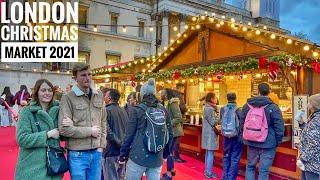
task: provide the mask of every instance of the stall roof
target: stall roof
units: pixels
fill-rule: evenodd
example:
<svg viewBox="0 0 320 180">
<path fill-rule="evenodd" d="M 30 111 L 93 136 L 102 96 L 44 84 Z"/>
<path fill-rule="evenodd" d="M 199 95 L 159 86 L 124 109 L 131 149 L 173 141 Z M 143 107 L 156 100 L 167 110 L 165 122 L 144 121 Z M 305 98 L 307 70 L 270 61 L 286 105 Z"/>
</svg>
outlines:
<svg viewBox="0 0 320 180">
<path fill-rule="evenodd" d="M 189 46 L 190 46 L 204 36 L 206 31 L 209 31 L 209 36 L 213 34 L 226 37 L 243 42 L 252 47 L 251 49 L 256 49 L 243 54 L 230 54 L 232 55 L 214 59 L 215 63 L 227 62 L 233 60 L 242 59 L 248 57 L 257 57 L 263 55 L 267 56 L 276 55 L 283 53 L 292 54 L 297 54 L 305 58 L 315 59 L 319 59 L 320 48 L 317 44 L 312 42 L 289 35 L 279 33 L 269 30 L 266 26 L 258 27 L 252 25 L 239 23 L 232 19 L 228 20 L 205 16 L 202 16 L 197 18 L 197 19 L 193 25 L 189 25 L 189 28 L 182 34 L 178 33 L 176 40 L 166 47 L 164 52 L 158 54 L 151 57 L 124 63 L 118 64 L 113 67 L 105 67 L 94 69 L 93 73 L 97 75 L 110 73 L 125 74 L 129 73 L 134 74 L 138 72 L 156 72 L 163 69 L 181 68 L 200 63 L 201 65 L 211 64 L 213 59 L 207 59 L 204 63 L 203 59 L 194 59 L 194 61 L 183 65 L 179 64 L 169 64 L 172 60 L 175 57 Z M 230 41 L 224 43 L 225 48 L 229 48 L 235 45 Z M 194 54 L 201 54 L 198 48 L 193 48 Z M 223 41 L 216 40 L 223 44 Z"/>
</svg>

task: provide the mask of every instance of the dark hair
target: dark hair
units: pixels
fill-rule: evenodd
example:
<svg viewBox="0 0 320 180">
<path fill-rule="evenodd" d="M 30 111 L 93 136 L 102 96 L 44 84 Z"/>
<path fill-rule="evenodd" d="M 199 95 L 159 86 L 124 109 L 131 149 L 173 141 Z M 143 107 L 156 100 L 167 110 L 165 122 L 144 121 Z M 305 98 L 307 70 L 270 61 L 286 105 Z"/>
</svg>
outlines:
<svg viewBox="0 0 320 180">
<path fill-rule="evenodd" d="M 136 92 L 131 92 L 127 97 L 126 101 L 127 101 L 128 103 L 132 96 L 134 99 L 137 99 L 136 94 Z"/>
<path fill-rule="evenodd" d="M 72 72 L 73 76 L 77 76 L 77 73 L 81 71 L 88 70 L 90 66 L 88 64 L 82 63 L 75 63 L 73 67 Z"/>
<path fill-rule="evenodd" d="M 26 90 L 24 91 L 27 92 L 28 92 L 27 86 L 25 85 L 21 85 L 20 87 L 20 91 Z"/>
<path fill-rule="evenodd" d="M 175 97 L 178 97 L 178 95 L 176 91 L 172 89 L 168 88 L 166 88 L 164 89 L 168 100 L 169 100 Z"/>
<path fill-rule="evenodd" d="M 207 95 L 205 97 L 205 101 L 208 102 L 212 102 L 211 99 L 216 97 L 215 93 L 211 92 L 207 93 Z"/>
<path fill-rule="evenodd" d="M 101 92 L 103 93 L 104 97 L 105 95 L 109 89 L 110 88 L 105 87 L 101 89 Z"/>
<path fill-rule="evenodd" d="M 116 89 L 108 89 L 107 92 L 109 92 L 110 100 L 111 98 L 112 102 L 118 102 L 120 98 L 120 92 Z"/>
<path fill-rule="evenodd" d="M 6 96 L 7 97 L 12 96 L 12 94 L 10 90 L 10 87 L 8 86 L 7 85 L 4 89 L 2 95 L 1 93 L 1 97 L 4 93 Z"/>
<path fill-rule="evenodd" d="M 267 96 L 270 92 L 270 86 L 266 83 L 260 83 L 258 86 L 258 90 L 260 95 L 265 96 Z"/>
<path fill-rule="evenodd" d="M 40 86 L 44 83 L 45 83 L 52 89 L 53 95 L 51 101 L 49 103 L 49 107 L 51 106 L 54 99 L 55 94 L 54 87 L 50 81 L 46 79 L 40 79 L 38 80 L 37 80 L 33 88 L 32 95 L 32 100 L 36 102 L 38 104 L 40 104 L 38 97 L 38 93 L 40 89 Z"/>
<path fill-rule="evenodd" d="M 236 99 L 236 94 L 233 92 L 229 92 L 231 93 L 227 93 L 227 98 L 228 102 L 235 103 Z"/>
</svg>

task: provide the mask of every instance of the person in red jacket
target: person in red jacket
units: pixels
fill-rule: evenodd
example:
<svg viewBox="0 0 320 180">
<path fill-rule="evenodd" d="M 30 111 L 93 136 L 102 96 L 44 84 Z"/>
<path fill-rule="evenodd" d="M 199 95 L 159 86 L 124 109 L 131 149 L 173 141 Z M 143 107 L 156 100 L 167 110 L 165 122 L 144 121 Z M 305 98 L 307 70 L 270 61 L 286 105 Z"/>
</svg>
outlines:
<svg viewBox="0 0 320 180">
<path fill-rule="evenodd" d="M 27 105 L 28 99 L 29 101 L 31 97 L 26 85 L 22 85 L 21 84 L 20 89 L 15 95 L 13 100 L 13 104 L 17 103 L 17 104 L 19 107 L 20 108 L 26 105 Z"/>
</svg>

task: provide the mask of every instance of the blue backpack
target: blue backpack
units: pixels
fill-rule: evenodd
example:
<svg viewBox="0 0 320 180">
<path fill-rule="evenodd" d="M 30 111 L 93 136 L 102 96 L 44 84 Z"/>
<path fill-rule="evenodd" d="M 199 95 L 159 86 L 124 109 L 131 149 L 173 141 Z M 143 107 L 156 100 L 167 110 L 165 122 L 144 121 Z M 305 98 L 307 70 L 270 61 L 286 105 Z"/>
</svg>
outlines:
<svg viewBox="0 0 320 180">
<path fill-rule="evenodd" d="M 237 136 L 239 132 L 239 119 L 236 113 L 237 109 L 237 107 L 236 105 L 228 104 L 224 107 L 223 106 L 224 112 L 221 120 L 222 122 L 221 127 L 222 135 L 229 138 Z"/>
<path fill-rule="evenodd" d="M 137 106 L 144 110 L 145 114 L 144 113 L 144 118 L 146 123 L 145 128 L 143 133 L 144 135 L 143 141 L 149 152 L 156 153 L 157 153 L 164 149 L 169 140 L 169 133 L 166 122 L 166 113 L 164 107 L 160 104 L 159 103 L 157 107 L 150 107 L 146 105 L 142 103 Z"/>
</svg>

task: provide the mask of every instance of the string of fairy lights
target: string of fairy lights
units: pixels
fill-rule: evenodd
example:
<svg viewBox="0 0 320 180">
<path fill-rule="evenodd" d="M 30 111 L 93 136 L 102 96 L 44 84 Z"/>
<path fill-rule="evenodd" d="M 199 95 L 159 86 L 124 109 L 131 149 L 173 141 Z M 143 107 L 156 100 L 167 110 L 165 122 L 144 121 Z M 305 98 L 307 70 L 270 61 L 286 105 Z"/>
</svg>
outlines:
<svg viewBox="0 0 320 180">
<path fill-rule="evenodd" d="M 311 52 L 310 56 L 314 59 L 318 61 L 319 59 L 319 46 L 305 40 L 296 38 L 296 37 L 283 34 L 272 31 L 265 25 L 254 25 L 250 22 L 245 23 L 241 21 L 237 22 L 235 18 L 227 18 L 225 15 L 219 16 L 214 13 L 213 12 L 210 16 L 206 11 L 204 15 L 195 16 L 191 18 L 192 23 L 186 24 L 184 26 L 185 31 L 181 33 L 178 32 L 175 40 L 170 39 L 168 46 L 163 47 L 163 51 L 151 56 L 147 58 L 142 58 L 139 60 L 135 60 L 119 66 L 107 66 L 99 68 L 93 69 L 93 75 L 99 75 L 109 73 L 118 72 L 127 68 L 137 65 L 145 65 L 146 63 L 146 68 L 142 69 L 142 73 L 152 73 L 163 60 L 171 54 L 179 45 L 183 43 L 188 36 L 195 31 L 199 31 L 202 27 L 211 24 L 213 24 L 217 30 L 227 26 L 236 32 L 250 33 L 254 36 L 259 36 L 263 35 L 273 40 L 277 40 L 289 45 L 301 46 L 301 50 L 304 52 Z M 178 26 L 174 25 L 168 25 L 168 28 L 172 28 L 173 31 L 177 31 L 179 30 Z M 127 32 L 127 28 L 131 25 L 117 25 L 123 28 L 123 32 Z M 98 32 L 98 25 L 94 23 L 92 31 Z M 144 26 L 149 28 L 150 31 L 154 31 L 153 26 Z M 108 26 L 114 26 L 112 25 L 105 25 Z M 140 27 L 138 26 L 132 26 L 135 27 Z"/>
</svg>

